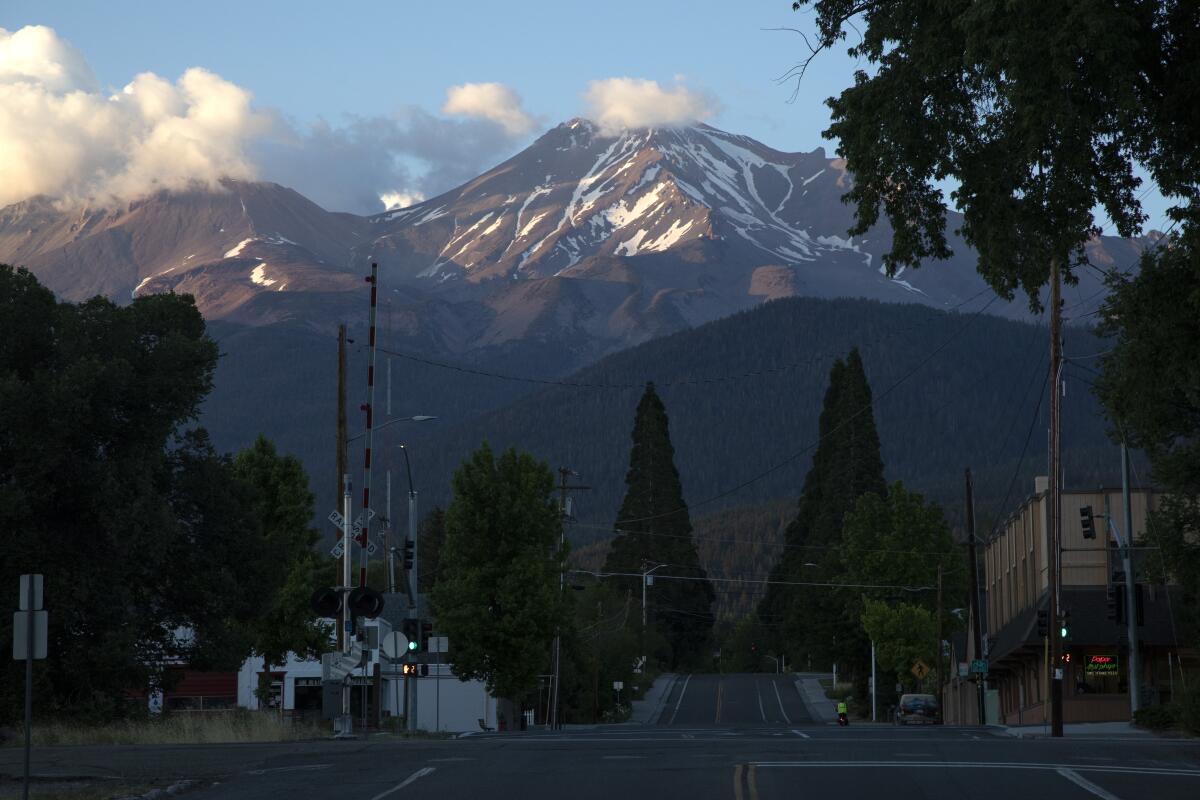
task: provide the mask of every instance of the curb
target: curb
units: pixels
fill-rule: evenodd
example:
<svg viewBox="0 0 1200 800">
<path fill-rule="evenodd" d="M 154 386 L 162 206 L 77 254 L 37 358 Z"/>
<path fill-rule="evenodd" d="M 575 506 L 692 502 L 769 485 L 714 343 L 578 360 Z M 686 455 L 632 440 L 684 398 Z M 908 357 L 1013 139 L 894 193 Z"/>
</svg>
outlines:
<svg viewBox="0 0 1200 800">
<path fill-rule="evenodd" d="M 672 672 L 669 684 L 665 687 L 661 697 L 656 708 L 650 715 L 645 724 L 650 725 L 657 725 L 665 710 L 667 702 L 675 684 L 678 680 L 678 674 Z"/>
</svg>

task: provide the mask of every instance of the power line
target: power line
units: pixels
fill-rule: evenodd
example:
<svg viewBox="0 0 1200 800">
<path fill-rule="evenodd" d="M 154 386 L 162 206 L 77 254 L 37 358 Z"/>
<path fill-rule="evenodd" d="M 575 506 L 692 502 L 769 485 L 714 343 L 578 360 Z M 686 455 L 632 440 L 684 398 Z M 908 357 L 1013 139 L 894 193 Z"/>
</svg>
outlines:
<svg viewBox="0 0 1200 800">
<path fill-rule="evenodd" d="M 731 578 L 715 577 L 681 576 L 656 574 L 655 579 L 703 581 L 759 585 L 786 585 L 835 588 L 874 589 L 900 590 L 911 592 L 929 591 L 937 588 L 930 586 L 915 586 L 819 582 L 781 581 L 766 579 Z M 598 578 L 613 577 L 642 577 L 642 573 L 605 572 L 573 569 L 568 572 L 591 575 Z"/>
</svg>

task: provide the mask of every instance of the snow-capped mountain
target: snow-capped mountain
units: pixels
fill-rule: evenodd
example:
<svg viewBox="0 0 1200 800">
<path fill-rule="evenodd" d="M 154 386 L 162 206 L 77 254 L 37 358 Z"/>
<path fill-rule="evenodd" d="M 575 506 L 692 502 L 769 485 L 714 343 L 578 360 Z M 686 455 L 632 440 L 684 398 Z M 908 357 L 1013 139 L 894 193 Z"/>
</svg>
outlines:
<svg viewBox="0 0 1200 800">
<path fill-rule="evenodd" d="M 842 162 L 822 152 L 786 153 L 710 126 L 631 130 L 610 136 L 586 120 L 574 119 L 548 131 L 522 152 L 464 185 L 415 206 L 366 218 L 325 211 L 293 191 L 274 184 L 226 181 L 220 189 L 157 194 L 118 208 L 71 210 L 42 197 L 0 209 L 0 261 L 28 266 L 62 297 L 75 300 L 101 293 L 121 302 L 138 293 L 170 291 L 193 293 L 206 317 L 257 325 L 288 319 L 322 327 L 363 312 L 362 281 L 371 260 L 379 261 L 387 320 L 401 336 L 449 351 L 463 352 L 528 340 L 547 342 L 570 353 L 565 362 L 576 367 L 606 352 L 784 296 L 859 297 L 953 309 L 985 289 L 968 247 L 953 238 L 954 259 L 887 276 L 879 258 L 891 242 L 885 225 L 861 239 L 846 239 L 852 211 L 840 201 L 851 179 Z M 1107 266 L 1132 264 L 1139 243 L 1106 238 L 1094 244 L 1093 257 Z M 1085 271 L 1076 290 L 1086 312 L 1104 296 L 1096 277 Z M 990 307 L 989 312 L 1026 317 L 1026 303 L 1022 298 Z"/>
</svg>

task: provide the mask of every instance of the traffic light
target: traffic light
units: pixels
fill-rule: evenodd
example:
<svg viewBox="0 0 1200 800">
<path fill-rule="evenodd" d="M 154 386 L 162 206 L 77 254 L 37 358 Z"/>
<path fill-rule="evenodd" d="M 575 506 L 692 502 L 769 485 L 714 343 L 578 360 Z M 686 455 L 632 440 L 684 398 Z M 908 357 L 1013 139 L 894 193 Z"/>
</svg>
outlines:
<svg viewBox="0 0 1200 800">
<path fill-rule="evenodd" d="M 427 652 L 429 648 L 429 639 L 432 634 L 432 630 L 433 626 L 431 622 L 427 621 L 420 621 L 420 634 L 419 638 L 421 650 Z"/>
<path fill-rule="evenodd" d="M 753 653 L 757 654 L 758 650 L 758 645 L 755 643 L 751 643 L 750 647 L 750 651 Z"/>
<path fill-rule="evenodd" d="M 402 632 L 408 642 L 408 650 L 415 653 L 420 647 L 420 624 L 418 620 L 414 619 L 404 619 L 402 622 Z"/>
<path fill-rule="evenodd" d="M 342 593 L 336 589 L 327 587 L 316 590 L 311 597 L 310 604 L 313 611 L 318 617 L 335 619 L 340 616 L 342 609 Z"/>
<path fill-rule="evenodd" d="M 1108 620 L 1115 622 L 1119 621 L 1119 611 L 1117 593 L 1117 587 L 1109 585 L 1106 590 L 1106 607 Z"/>
<path fill-rule="evenodd" d="M 406 663 L 402 665 L 402 675 L 417 675 L 417 665 L 410 663 Z"/>
<path fill-rule="evenodd" d="M 415 543 L 410 540 L 404 541 L 403 550 L 403 565 L 406 570 L 412 570 L 415 560 Z"/>
<path fill-rule="evenodd" d="M 1084 506 L 1079 509 L 1083 538 L 1088 539 L 1096 539 L 1096 534 L 1093 512 L 1091 506 Z"/>
<path fill-rule="evenodd" d="M 1070 637 L 1070 621 L 1071 613 L 1069 609 L 1064 609 L 1061 614 L 1060 637 L 1065 640 Z"/>
<path fill-rule="evenodd" d="M 1048 611 L 1044 609 L 1039 609 L 1037 612 L 1037 634 L 1039 638 L 1047 637 L 1049 632 L 1048 617 Z"/>
<path fill-rule="evenodd" d="M 347 598 L 347 602 L 353 616 L 374 619 L 378 617 L 384 608 L 384 599 L 380 593 L 368 587 L 360 586 L 352 590 Z"/>
</svg>

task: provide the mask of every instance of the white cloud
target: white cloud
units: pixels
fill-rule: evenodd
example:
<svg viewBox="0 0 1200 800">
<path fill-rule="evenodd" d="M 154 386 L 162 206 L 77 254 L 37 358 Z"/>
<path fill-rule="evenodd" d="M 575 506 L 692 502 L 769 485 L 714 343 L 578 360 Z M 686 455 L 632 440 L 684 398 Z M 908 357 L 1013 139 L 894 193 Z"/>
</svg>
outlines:
<svg viewBox="0 0 1200 800">
<path fill-rule="evenodd" d="M 42 193 L 68 200 L 105 200 L 133 198 L 158 189 L 177 189 L 197 182 L 214 186 L 221 177 L 252 178 L 256 172 L 245 151 L 248 140 L 267 131 L 269 120 L 251 109 L 249 92 L 199 67 L 188 70 L 174 83 L 147 72 L 139 75 L 121 91 L 108 96 L 99 92 L 90 69 L 79 53 L 47 27 L 27 27 L 12 34 L 0 28 L 0 206 Z"/>
<path fill-rule="evenodd" d="M 652 80 L 618 77 L 590 82 L 584 94 L 589 116 L 606 133 L 614 133 L 627 128 L 680 126 L 702 121 L 719 111 L 717 100 L 707 93 L 690 89 L 678 83 L 668 90 Z"/>
<path fill-rule="evenodd" d="M 216 188 L 221 178 L 272 180 L 287 185 L 332 210 L 375 214 L 384 194 L 421 198 L 434 196 L 472 178 L 510 153 L 535 124 L 514 92 L 499 84 L 467 84 L 448 89 L 445 112 L 462 118 L 439 117 L 419 108 L 402 108 L 391 116 L 345 117 L 336 126 L 322 119 L 301 127 L 277 111 L 253 107 L 251 92 L 199 67 L 190 68 L 174 81 L 146 71 L 117 92 L 103 91 L 84 56 L 47 26 L 29 26 L 12 33 L 0 27 L 0 207 L 41 194 L 68 203 L 108 204 L 135 199 L 157 190 L 183 189 L 195 184 Z"/>
<path fill-rule="evenodd" d="M 500 83 L 489 82 L 485 83 L 467 83 L 447 88 L 447 101 L 442 108 L 442 113 L 488 119 L 502 126 L 509 135 L 518 136 L 530 133 L 535 125 L 535 121 L 522 107 L 522 100 L 516 92 Z"/>
<path fill-rule="evenodd" d="M 379 198 L 385 209 L 388 211 L 401 209 L 421 202 L 426 199 L 422 193 L 409 191 L 391 191 L 380 194 Z"/>
</svg>

